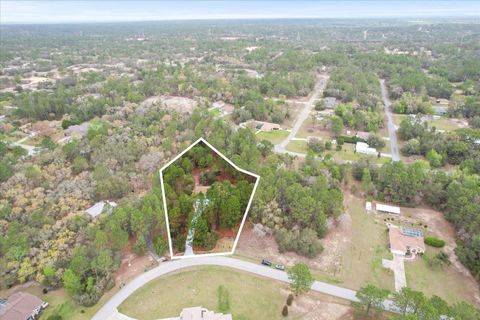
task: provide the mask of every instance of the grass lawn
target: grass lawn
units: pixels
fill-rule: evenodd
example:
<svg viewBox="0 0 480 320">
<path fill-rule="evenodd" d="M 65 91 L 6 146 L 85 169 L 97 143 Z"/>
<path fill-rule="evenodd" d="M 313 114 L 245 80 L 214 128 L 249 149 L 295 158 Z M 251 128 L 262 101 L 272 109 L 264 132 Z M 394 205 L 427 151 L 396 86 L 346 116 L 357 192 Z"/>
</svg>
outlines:
<svg viewBox="0 0 480 320">
<path fill-rule="evenodd" d="M 429 127 L 436 127 L 436 129 L 448 131 L 454 131 L 454 130 L 462 128 L 462 126 L 452 120 L 452 119 L 444 117 L 440 117 L 439 119 L 434 119 L 428 122 Z"/>
<path fill-rule="evenodd" d="M 286 149 L 289 151 L 295 152 L 302 153 L 306 154 L 307 153 L 309 149 L 306 141 L 296 140 L 292 140 L 288 145 L 287 143 Z"/>
<path fill-rule="evenodd" d="M 392 272 L 382 267 L 382 258 L 386 258 L 391 259 L 392 257 L 387 247 L 388 242 L 387 238 L 386 227 L 382 221 L 376 222 L 374 216 L 367 214 L 364 208 L 365 204 L 363 200 L 350 196 L 346 202 L 351 217 L 352 231 L 352 239 L 351 243 L 343 253 L 342 268 L 339 276 L 342 281 L 342 285 L 353 289 L 357 289 L 363 286 L 367 283 L 371 283 L 377 286 L 391 290 L 394 290 L 394 278 Z"/>
<path fill-rule="evenodd" d="M 219 312 L 217 289 L 221 285 L 228 290 L 230 299 L 230 312 L 234 319 L 282 319 L 281 312 L 286 299 L 280 288 L 287 288 L 286 284 L 234 270 L 220 267 L 201 267 L 171 274 L 161 278 L 151 281 L 133 294 L 118 307 L 120 312 L 132 317 L 142 319 L 155 319 L 178 316 L 184 307 L 201 306 Z"/>
<path fill-rule="evenodd" d="M 326 130 L 324 130 L 322 125 L 318 122 L 312 129 L 312 123 L 310 119 L 306 119 L 302 124 L 296 136 L 296 137 L 301 138 L 306 138 L 310 136 L 312 136 L 320 138 L 323 140 L 332 140 L 333 138 L 331 135 L 330 131 Z"/>
<path fill-rule="evenodd" d="M 282 130 L 273 130 L 275 131 L 265 132 L 259 132 L 256 136 L 257 140 L 267 140 L 273 143 L 274 144 L 278 144 L 280 143 L 288 137 L 289 133 L 288 131 Z"/>
<path fill-rule="evenodd" d="M 429 267 L 424 259 L 420 257 L 413 261 L 405 261 L 405 268 L 408 286 L 415 290 L 423 291 L 428 296 L 437 295 L 449 302 L 452 303 L 461 299 L 467 302 L 472 303 L 473 298 L 469 291 L 465 290 L 471 283 L 466 282 L 464 277 L 463 277 L 457 272 L 453 272 L 452 267 L 436 268 L 433 269 Z M 427 251 L 432 255 L 440 250 L 427 246 Z"/>
</svg>

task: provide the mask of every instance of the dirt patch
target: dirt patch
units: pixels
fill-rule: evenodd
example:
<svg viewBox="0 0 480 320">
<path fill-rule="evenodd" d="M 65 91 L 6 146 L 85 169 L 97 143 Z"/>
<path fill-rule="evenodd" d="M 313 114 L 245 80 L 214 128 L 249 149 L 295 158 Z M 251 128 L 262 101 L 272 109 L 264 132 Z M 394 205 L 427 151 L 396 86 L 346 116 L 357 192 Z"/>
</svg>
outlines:
<svg viewBox="0 0 480 320">
<path fill-rule="evenodd" d="M 132 252 L 128 250 L 124 252 L 122 260 L 120 267 L 115 276 L 115 281 L 116 285 L 120 285 L 123 283 L 127 283 L 138 275 L 142 273 L 147 269 L 150 269 L 158 265 L 157 263 L 148 253 L 143 256 L 139 256 Z"/>
<path fill-rule="evenodd" d="M 333 223 L 331 228 L 326 237 L 321 240 L 324 250 L 320 255 L 314 258 L 310 258 L 304 257 L 292 252 L 280 253 L 275 239 L 273 235 L 268 235 L 261 237 L 257 236 L 253 231 L 253 226 L 248 223 L 245 224 L 235 252 L 241 255 L 258 258 L 259 260 L 264 258 L 270 260 L 275 263 L 279 263 L 290 266 L 297 262 L 302 261 L 314 269 L 334 275 L 341 264 L 341 254 L 344 247 L 348 245 L 349 241 L 349 231 L 351 227 L 350 218 L 348 214 L 343 214 Z"/>
<path fill-rule="evenodd" d="M 309 292 L 308 294 L 302 295 L 295 298 L 292 304 L 289 308 L 289 315 L 295 318 L 300 317 L 298 318 L 309 320 L 315 320 L 319 319 L 326 320 L 341 320 L 354 319 L 353 314 L 353 310 L 348 302 L 326 295 L 315 292 Z M 283 295 L 287 298 L 290 293 L 291 292 L 285 289 L 281 289 Z"/>
<path fill-rule="evenodd" d="M 197 106 L 197 102 L 192 99 L 184 97 L 168 96 L 153 96 L 143 101 L 140 105 L 139 110 L 144 110 L 154 105 L 160 104 L 169 110 L 175 111 L 181 113 L 192 113 Z"/>
</svg>

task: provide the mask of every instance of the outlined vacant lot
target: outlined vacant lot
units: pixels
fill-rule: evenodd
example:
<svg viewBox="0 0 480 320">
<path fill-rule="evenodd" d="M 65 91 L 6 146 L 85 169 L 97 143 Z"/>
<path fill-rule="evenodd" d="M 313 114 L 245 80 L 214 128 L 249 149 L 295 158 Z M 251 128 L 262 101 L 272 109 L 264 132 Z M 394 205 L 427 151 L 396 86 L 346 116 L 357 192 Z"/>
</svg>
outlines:
<svg viewBox="0 0 480 320">
<path fill-rule="evenodd" d="M 259 176 L 238 167 L 204 139 L 200 138 L 163 167 L 160 171 L 160 176 L 165 215 L 167 226 L 170 254 L 172 259 L 197 256 L 233 254 L 254 194 L 259 181 Z"/>
</svg>

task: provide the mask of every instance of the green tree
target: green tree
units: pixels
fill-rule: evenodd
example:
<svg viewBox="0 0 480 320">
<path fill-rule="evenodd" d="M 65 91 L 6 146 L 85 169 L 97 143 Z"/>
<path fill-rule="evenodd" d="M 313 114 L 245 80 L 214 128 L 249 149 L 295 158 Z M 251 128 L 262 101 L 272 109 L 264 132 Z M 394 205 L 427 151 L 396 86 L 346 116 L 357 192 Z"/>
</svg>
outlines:
<svg viewBox="0 0 480 320">
<path fill-rule="evenodd" d="M 362 187 L 365 193 L 367 194 L 371 194 L 373 187 L 373 185 L 369 169 L 368 168 L 364 168 L 363 170 L 362 177 Z"/>
<path fill-rule="evenodd" d="M 302 262 L 298 262 L 293 267 L 288 270 L 288 277 L 292 283 L 290 285 L 295 294 L 298 295 L 309 291 L 314 281 L 314 279 L 307 265 Z"/>
<path fill-rule="evenodd" d="M 331 121 L 331 129 L 333 134 L 337 137 L 341 135 L 343 131 L 343 122 L 341 118 L 337 116 L 332 116 Z"/>
<path fill-rule="evenodd" d="M 383 301 L 387 298 L 389 294 L 388 290 L 376 287 L 370 284 L 366 286 L 361 288 L 357 291 L 356 296 L 360 301 L 360 305 L 364 306 L 365 314 L 367 317 L 372 307 L 374 308 L 381 309 L 383 305 Z"/>
<path fill-rule="evenodd" d="M 75 274 L 72 270 L 68 269 L 66 269 L 63 276 L 63 280 L 64 286 L 67 292 L 71 295 L 75 295 L 79 294 L 82 290 L 83 287 L 81 281 L 80 277 Z"/>
</svg>

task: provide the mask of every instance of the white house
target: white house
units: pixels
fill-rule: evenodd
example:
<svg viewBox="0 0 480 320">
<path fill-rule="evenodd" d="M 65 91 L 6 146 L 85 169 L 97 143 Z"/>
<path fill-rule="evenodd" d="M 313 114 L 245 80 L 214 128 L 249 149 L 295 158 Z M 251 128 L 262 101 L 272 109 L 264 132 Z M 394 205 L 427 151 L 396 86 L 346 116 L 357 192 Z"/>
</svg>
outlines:
<svg viewBox="0 0 480 320">
<path fill-rule="evenodd" d="M 377 155 L 378 153 L 376 149 L 374 148 L 368 147 L 370 146 L 366 143 L 362 142 L 357 142 L 355 148 L 356 152 L 369 155 Z"/>
<path fill-rule="evenodd" d="M 86 210 L 85 211 L 94 218 L 96 217 L 104 211 L 104 209 L 108 211 L 109 212 L 115 207 L 117 206 L 117 203 L 110 201 L 105 201 L 107 202 L 103 201 L 98 202 L 88 209 Z"/>
</svg>

